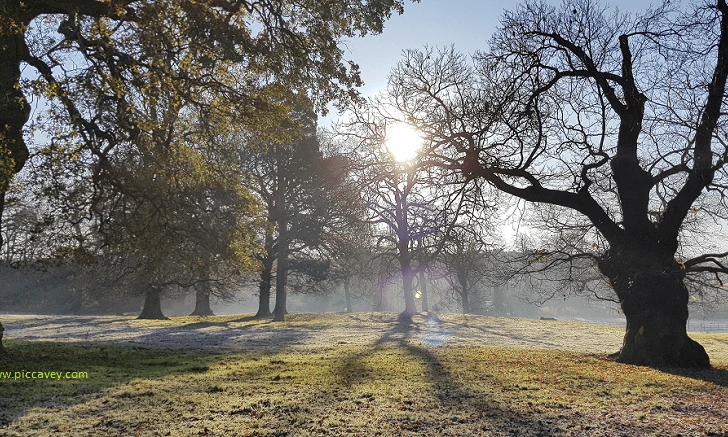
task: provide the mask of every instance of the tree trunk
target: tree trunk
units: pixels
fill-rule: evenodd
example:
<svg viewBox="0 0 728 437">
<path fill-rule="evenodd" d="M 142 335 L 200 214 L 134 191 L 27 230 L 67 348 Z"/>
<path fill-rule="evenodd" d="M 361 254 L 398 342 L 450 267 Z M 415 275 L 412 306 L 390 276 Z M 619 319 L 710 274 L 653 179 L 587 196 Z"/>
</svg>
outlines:
<svg viewBox="0 0 728 437">
<path fill-rule="evenodd" d="M 409 265 L 403 265 L 402 268 L 403 286 L 405 305 L 405 310 L 400 315 L 401 318 L 410 318 L 416 314 L 417 314 L 417 310 L 413 290 L 413 280 L 415 276 L 415 273 Z"/>
<path fill-rule="evenodd" d="M 278 235 L 276 247 L 277 260 L 276 277 L 276 301 L 273 313 L 273 321 L 284 321 L 287 312 L 286 307 L 286 290 L 288 259 L 288 230 L 287 191 L 288 186 L 286 176 L 287 172 L 283 170 L 287 161 L 284 153 L 281 148 L 276 148 L 276 161 L 278 168 L 278 172 L 276 180 L 275 204 L 274 211 L 275 221 L 278 228 Z"/>
<path fill-rule="evenodd" d="M 350 290 L 350 285 L 348 279 L 345 279 L 343 284 L 344 288 L 346 303 L 346 312 L 349 313 L 353 312 L 352 305 L 352 300 Z"/>
<path fill-rule="evenodd" d="M 31 110 L 31 106 L 24 97 L 20 83 L 21 72 L 20 68 L 23 60 L 27 55 L 28 50 L 25 40 L 26 23 L 15 20 L 19 16 L 23 7 L 21 0 L 0 0 L 0 9 L 4 13 L 0 30 L 0 194 L 4 205 L 4 196 L 14 175 L 22 169 L 28 157 L 28 149 L 23 136 L 23 127 L 29 118 Z M 2 205 L 0 205 L 0 226 L 2 223 Z M 0 235 L 0 247 L 3 241 Z"/>
<path fill-rule="evenodd" d="M 2 324 L 0 321 L 0 357 L 5 354 L 5 350 L 2 342 L 3 334 L 4 329 Z M 0 230 L 1 228 L 2 221 L 1 221 L 4 203 L 5 192 L 1 192 L 0 195 Z M 0 248 L 2 248 L 3 239 L 0 231 Z"/>
<path fill-rule="evenodd" d="M 138 319 L 168 320 L 168 318 L 163 315 L 161 307 L 161 289 L 157 287 L 150 287 L 145 296 L 144 306 L 141 313 L 138 317 Z"/>
<path fill-rule="evenodd" d="M 276 301 L 273 313 L 273 321 L 285 321 L 285 316 L 287 313 L 286 305 L 287 295 L 285 287 L 287 280 L 288 258 L 288 248 L 287 221 L 284 217 L 279 223 L 279 231 L 277 256 L 276 283 Z"/>
<path fill-rule="evenodd" d="M 426 275 L 424 271 L 421 271 L 419 274 L 420 290 L 422 295 L 421 300 L 421 308 L 423 312 L 429 312 L 428 293 Z"/>
<path fill-rule="evenodd" d="M 21 72 L 21 64 L 27 55 L 28 49 L 25 40 L 26 23 L 20 22 L 18 18 L 22 9 L 26 7 L 21 0 L 0 0 L 0 9 L 3 13 L 2 23 L 0 31 L 0 228 L 1 230 L 4 208 L 5 194 L 14 175 L 22 169 L 28 157 L 28 149 L 23 137 L 23 128 L 30 116 L 31 106 L 24 97 L 20 84 Z M 6 353 L 2 341 L 4 327 L 0 324 L 0 356 Z M 4 240 L 0 232 L 0 248 Z"/>
<path fill-rule="evenodd" d="M 286 305 L 287 295 L 285 288 L 287 276 L 287 259 L 285 262 L 279 251 L 278 265 L 276 272 L 276 300 L 273 315 L 273 321 L 285 321 L 285 316 L 287 313 Z"/>
<path fill-rule="evenodd" d="M 460 289 L 459 293 L 461 300 L 462 310 L 462 314 L 470 314 L 471 310 L 470 308 L 469 295 L 469 286 L 466 272 L 458 272 L 458 281 L 460 285 Z"/>
<path fill-rule="evenodd" d="M 462 310 L 462 314 L 470 314 L 471 311 L 470 306 L 468 294 L 467 292 L 463 292 L 461 295 Z"/>
<path fill-rule="evenodd" d="M 213 316 L 214 314 L 210 306 L 210 291 L 207 287 L 203 287 L 196 290 L 196 303 L 194 311 L 189 315 L 194 316 Z"/>
<path fill-rule="evenodd" d="M 672 256 L 647 251 L 642 248 L 612 248 L 599 261 L 599 268 L 608 278 L 619 298 L 627 323 L 623 345 L 616 360 L 623 363 L 656 367 L 679 367 L 710 368 L 709 357 L 701 345 L 688 337 L 686 329 L 688 314 L 689 293 L 684 283 L 684 271 Z"/>
<path fill-rule="evenodd" d="M 267 318 L 271 316 L 270 305 L 271 288 L 272 278 L 272 269 L 274 258 L 267 256 L 263 260 L 263 269 L 261 272 L 261 278 L 259 286 L 259 308 L 254 318 Z"/>
</svg>

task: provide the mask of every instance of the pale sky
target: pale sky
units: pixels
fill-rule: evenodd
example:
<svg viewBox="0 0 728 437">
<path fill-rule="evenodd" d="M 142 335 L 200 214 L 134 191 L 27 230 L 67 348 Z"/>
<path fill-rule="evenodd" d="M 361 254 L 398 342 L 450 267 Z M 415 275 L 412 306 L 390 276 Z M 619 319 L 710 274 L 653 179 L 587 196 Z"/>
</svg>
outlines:
<svg viewBox="0 0 728 437">
<path fill-rule="evenodd" d="M 363 95 L 368 98 L 385 88 L 388 74 L 400 59 L 403 50 L 422 48 L 426 45 L 434 47 L 442 47 L 454 45 L 457 50 L 464 53 L 470 53 L 487 48 L 487 42 L 497 26 L 503 11 L 509 9 L 513 9 L 521 2 L 517 1 L 489 0 L 423 0 L 419 3 L 412 3 L 407 0 L 404 15 L 394 16 L 386 22 L 383 34 L 348 40 L 345 46 L 345 57 L 359 64 L 365 85 L 360 89 Z M 627 12 L 639 12 L 645 10 L 652 4 L 661 4 L 661 0 L 612 0 L 607 3 Z M 321 125 L 326 126 L 339 117 L 334 108 L 329 115 L 319 121 Z M 550 0 L 555 5 L 562 1 Z"/>
</svg>

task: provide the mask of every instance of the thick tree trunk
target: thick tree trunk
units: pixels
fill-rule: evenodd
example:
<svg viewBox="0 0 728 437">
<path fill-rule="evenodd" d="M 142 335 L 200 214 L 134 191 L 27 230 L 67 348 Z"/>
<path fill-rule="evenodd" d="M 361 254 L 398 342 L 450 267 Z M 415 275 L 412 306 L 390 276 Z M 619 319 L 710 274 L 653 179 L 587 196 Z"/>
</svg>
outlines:
<svg viewBox="0 0 728 437">
<path fill-rule="evenodd" d="M 467 292 L 463 292 L 461 295 L 462 310 L 462 314 L 470 314 L 471 311 L 470 306 L 468 294 Z"/>
<path fill-rule="evenodd" d="M 150 287 L 146 294 L 143 308 L 141 313 L 138 317 L 138 319 L 168 320 L 168 318 L 163 315 L 161 307 L 161 289 L 154 287 Z"/>
<path fill-rule="evenodd" d="M 682 367 L 705 368 L 710 367 L 709 357 L 701 345 L 688 337 L 686 329 L 687 323 L 689 294 L 684 282 L 684 272 L 674 258 L 662 254 L 648 253 L 643 249 L 613 249 L 608 251 L 599 263 L 600 270 L 608 277 L 620 300 L 627 322 L 623 346 L 617 358 L 618 362 L 655 367 Z"/>
<path fill-rule="evenodd" d="M 400 318 L 410 318 L 416 314 L 417 314 L 417 310 L 413 290 L 413 281 L 415 273 L 409 265 L 402 265 L 403 288 L 405 304 L 405 310 L 400 314 Z"/>
<path fill-rule="evenodd" d="M 259 292 L 259 308 L 254 318 L 269 318 L 272 314 L 270 308 L 270 303 L 273 265 L 276 259 L 276 252 L 274 246 L 274 242 L 272 234 L 272 230 L 268 229 L 265 235 L 265 255 L 261 260 L 263 268 L 260 275 Z"/>
<path fill-rule="evenodd" d="M 462 309 L 462 314 L 468 314 L 471 312 L 469 298 L 469 286 L 466 274 L 467 273 L 463 272 L 458 274 L 458 281 L 460 285 L 459 296 L 460 294 Z"/>
<path fill-rule="evenodd" d="M 0 192 L 4 193 L 13 176 L 22 169 L 28 157 L 28 149 L 23 136 L 23 127 L 29 118 L 31 110 L 30 105 L 24 97 L 20 83 L 22 61 L 27 56 L 28 50 L 25 39 L 26 24 L 17 19 L 23 8 L 21 0 L 0 0 L 0 8 L 3 16 L 2 25 L 0 29 Z"/>
<path fill-rule="evenodd" d="M 210 306 L 210 291 L 205 287 L 196 290 L 196 303 L 194 311 L 189 315 L 194 316 L 213 316 L 214 314 Z"/>
<path fill-rule="evenodd" d="M 272 274 L 272 269 L 274 258 L 266 257 L 263 261 L 263 269 L 261 272 L 261 278 L 259 286 L 259 308 L 254 318 L 267 318 L 271 316 L 270 305 Z"/>
<path fill-rule="evenodd" d="M 287 221 L 285 218 L 280 221 L 279 229 L 283 230 L 279 232 L 278 243 L 278 251 L 276 275 L 276 301 L 273 313 L 273 321 L 285 321 L 285 316 L 287 313 L 287 294 L 285 289 L 287 281 L 288 257 Z"/>
<path fill-rule="evenodd" d="M 421 310 L 424 312 L 429 312 L 428 292 L 427 285 L 426 275 L 424 271 L 420 271 L 419 276 L 420 290 L 422 295 L 421 300 Z"/>
<path fill-rule="evenodd" d="M 286 305 L 287 295 L 285 288 L 287 273 L 287 262 L 281 262 L 282 258 L 280 256 L 278 260 L 278 265 L 276 273 L 276 301 L 273 313 L 273 321 L 285 321 L 285 316 L 287 313 Z"/>
<path fill-rule="evenodd" d="M 28 157 L 28 149 L 23 137 L 23 127 L 29 118 L 31 108 L 24 96 L 20 85 L 21 69 L 21 63 L 27 55 L 28 50 L 25 39 L 26 24 L 17 20 L 22 8 L 20 0 L 0 0 L 0 7 L 3 17 L 0 27 L 0 193 L 2 200 L 0 207 L 0 226 L 2 222 L 2 217 L 4 201 L 4 196 L 14 175 L 22 169 Z M 0 246 L 3 239 L 0 235 Z"/>
<path fill-rule="evenodd" d="M 31 107 L 24 96 L 20 85 L 21 69 L 21 64 L 28 51 L 25 39 L 26 24 L 17 19 L 25 5 L 21 0 L 0 0 L 0 8 L 3 16 L 0 28 L 0 227 L 1 229 L 4 209 L 5 194 L 14 175 L 22 169 L 28 157 L 28 149 L 23 137 L 23 128 L 30 115 Z M 0 356 L 6 354 L 2 341 L 4 327 L 0 324 Z M 3 242 L 2 236 L 0 232 L 0 248 Z"/>
<path fill-rule="evenodd" d="M 3 356 L 5 353 L 4 347 L 2 341 L 3 333 L 4 329 L 1 322 L 0 323 L 0 356 Z M 2 223 L 1 219 L 4 203 L 4 198 L 5 194 L 4 193 L 0 193 L 0 227 Z M 2 246 L 3 241 L 2 237 L 2 233 L 0 231 L 0 249 Z"/>
<path fill-rule="evenodd" d="M 271 282 L 272 276 L 269 270 L 267 280 L 261 280 L 259 291 L 259 307 L 256 314 L 255 313 L 255 318 L 267 318 L 271 316 L 270 304 L 271 290 Z"/>
<path fill-rule="evenodd" d="M 352 300 L 350 290 L 350 285 L 348 279 L 345 279 L 343 284 L 344 288 L 346 303 L 346 312 L 349 313 L 353 312 L 352 305 Z"/>
</svg>

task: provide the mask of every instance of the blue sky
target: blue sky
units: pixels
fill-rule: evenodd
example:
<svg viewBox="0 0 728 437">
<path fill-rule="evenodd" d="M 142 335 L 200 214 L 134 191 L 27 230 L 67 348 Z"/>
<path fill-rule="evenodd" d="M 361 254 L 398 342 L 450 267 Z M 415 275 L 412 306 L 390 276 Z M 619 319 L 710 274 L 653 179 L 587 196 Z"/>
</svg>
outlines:
<svg viewBox="0 0 728 437">
<path fill-rule="evenodd" d="M 394 16 L 385 23 L 385 28 L 382 34 L 348 40 L 344 46 L 346 58 L 359 64 L 365 84 L 361 91 L 364 96 L 372 96 L 385 87 L 388 73 L 394 67 L 401 57 L 402 50 L 430 46 L 448 46 L 453 44 L 457 50 L 466 53 L 471 53 L 487 47 L 487 42 L 495 29 L 504 10 L 514 8 L 521 2 L 515 1 L 483 0 L 421 0 L 420 3 L 406 3 L 404 15 Z M 660 0 L 655 1 L 643 0 L 615 0 L 604 2 L 617 7 L 622 11 L 639 12 L 647 8 L 652 4 L 661 4 Z M 333 109 L 330 115 L 321 120 L 321 125 L 326 125 L 339 117 Z M 560 1 L 549 1 L 554 4 L 560 4 Z"/>
</svg>

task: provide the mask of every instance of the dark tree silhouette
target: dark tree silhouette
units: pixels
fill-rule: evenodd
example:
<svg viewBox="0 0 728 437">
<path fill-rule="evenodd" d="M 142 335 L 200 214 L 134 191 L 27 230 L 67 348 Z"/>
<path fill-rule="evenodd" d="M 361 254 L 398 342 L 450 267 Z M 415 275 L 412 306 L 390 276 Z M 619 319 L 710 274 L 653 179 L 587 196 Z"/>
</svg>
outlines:
<svg viewBox="0 0 728 437">
<path fill-rule="evenodd" d="M 288 140 L 266 142 L 265 139 L 259 142 L 241 140 L 240 154 L 246 177 L 251 179 L 250 187 L 258 196 L 265 208 L 268 222 L 264 237 L 264 252 L 258 257 L 262 266 L 259 290 L 259 309 L 256 317 L 262 318 L 271 315 L 269 304 L 271 285 L 275 283 L 276 301 L 273 313 L 275 321 L 284 320 L 286 312 L 286 287 L 290 264 L 294 260 L 298 266 L 312 250 L 318 246 L 324 223 L 327 205 L 325 187 L 326 163 L 321 153 L 317 136 L 317 118 L 309 104 L 297 103 L 299 109 L 291 110 L 291 124 L 279 127 L 279 136 Z"/>
<path fill-rule="evenodd" d="M 486 53 L 475 54 L 472 64 L 453 50 L 408 51 L 390 79 L 390 101 L 431 140 L 428 154 L 432 163 L 460 174 L 463 182 L 478 179 L 527 202 L 552 204 L 562 208 L 564 219 L 571 218 L 601 238 L 601 245 L 595 237 L 591 255 L 616 294 L 628 323 L 618 361 L 653 366 L 709 367 L 709 358 L 703 347 L 686 334 L 689 292 L 685 284 L 686 275 L 712 273 L 714 285 L 722 285 L 726 253 L 681 250 L 681 242 L 691 236 L 682 231 L 699 213 L 719 219 L 726 216 L 726 143 L 725 87 L 728 74 L 728 7 L 725 0 L 717 0 L 684 12 L 667 4 L 637 16 L 608 11 L 601 3 L 587 0 L 566 0 L 559 8 L 533 0 L 506 14 Z"/>
</svg>

